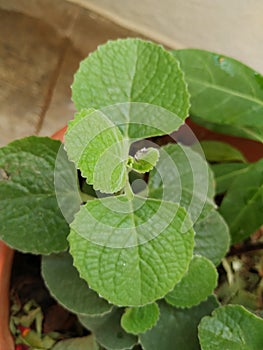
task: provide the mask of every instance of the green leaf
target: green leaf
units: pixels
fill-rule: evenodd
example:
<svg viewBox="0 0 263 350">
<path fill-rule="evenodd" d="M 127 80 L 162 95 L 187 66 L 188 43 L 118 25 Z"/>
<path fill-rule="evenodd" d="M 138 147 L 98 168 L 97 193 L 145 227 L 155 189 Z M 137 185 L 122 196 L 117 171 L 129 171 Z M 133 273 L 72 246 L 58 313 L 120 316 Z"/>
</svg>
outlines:
<svg viewBox="0 0 263 350">
<path fill-rule="evenodd" d="M 198 332 L 197 327 L 203 316 L 208 315 L 218 306 L 218 304 L 214 296 L 210 296 L 207 301 L 201 303 L 197 306 L 187 309 L 179 309 L 167 304 L 163 301 L 159 302 L 160 313 L 160 317 L 155 327 L 143 334 L 139 336 L 139 340 L 144 350 L 166 350 L 177 349 L 200 350 L 200 347 L 198 339 Z"/>
<path fill-rule="evenodd" d="M 215 210 L 211 210 L 204 218 L 200 218 L 194 225 L 194 229 L 196 233 L 195 238 L 195 242 L 194 253 L 204 256 L 210 260 L 216 265 L 218 265 L 226 254 L 229 248 L 230 242 L 230 235 L 228 226 L 220 214 Z"/>
<path fill-rule="evenodd" d="M 207 161 L 212 162 L 222 162 L 239 161 L 244 162 L 246 161 L 243 155 L 239 150 L 228 144 L 223 142 L 215 141 L 201 141 L 200 143 L 201 145 Z"/>
<path fill-rule="evenodd" d="M 66 340 L 60 341 L 51 349 L 56 350 L 98 350 L 100 349 L 93 336 L 89 335 L 84 337 L 68 339 Z"/>
<path fill-rule="evenodd" d="M 100 109 L 103 107 L 115 105 L 113 109 L 107 109 L 105 113 L 117 125 L 124 124 L 124 134 L 132 138 L 136 137 L 143 138 L 148 137 L 144 125 L 154 122 L 157 129 L 165 127 L 166 134 L 168 129 L 175 130 L 180 126 L 188 114 L 189 104 L 189 96 L 183 74 L 176 59 L 167 51 L 157 44 L 139 39 L 130 38 L 111 41 L 101 46 L 80 63 L 80 67 L 74 78 L 72 89 L 73 100 L 77 109 L 90 108 Z M 156 116 L 149 113 L 148 104 L 161 107 L 158 112 L 167 110 L 175 114 L 177 118 L 170 113 L 163 116 L 160 122 Z M 148 136 L 155 136 L 151 131 Z M 139 104 L 135 104 L 135 110 L 133 110 L 134 102 Z M 138 125 L 133 125 L 134 121 Z"/>
<path fill-rule="evenodd" d="M 134 334 L 136 335 L 145 332 L 150 329 L 155 325 L 158 320 L 159 316 L 159 309 L 157 303 L 153 303 L 141 307 L 133 308 L 127 308 L 122 316 L 121 321 L 121 325 L 124 330 L 128 333 Z"/>
<path fill-rule="evenodd" d="M 190 229 L 186 231 L 185 226 L 191 227 L 187 213 L 178 204 L 135 196 L 130 202 L 125 196 L 94 199 L 83 206 L 71 225 L 71 232 L 69 236 L 70 246 L 70 251 L 73 257 L 74 263 L 83 278 L 88 282 L 89 286 L 110 302 L 116 305 L 125 306 L 141 306 L 154 301 L 166 295 L 181 278 L 187 269 L 192 256 L 194 241 L 194 231 Z"/>
<path fill-rule="evenodd" d="M 170 304 L 177 307 L 186 307 L 188 308 L 197 305 L 202 301 L 206 299 L 213 291 L 217 284 L 217 280 L 218 276 L 217 271 L 215 267 L 210 260 L 204 257 L 200 256 L 194 256 L 189 266 L 188 270 L 179 283 L 175 285 L 174 289 L 169 293 L 165 296 L 165 300 Z"/>
<path fill-rule="evenodd" d="M 1 175 L 0 180 L 0 239 L 4 240 L 7 244 L 18 250 L 39 254 L 48 254 L 52 252 L 58 252 L 66 249 L 68 244 L 66 238 L 69 231 L 68 225 L 61 213 L 57 203 L 54 185 L 54 172 L 57 153 L 61 145 L 59 141 L 31 136 L 11 143 L 0 149 L 0 171 Z"/>
<path fill-rule="evenodd" d="M 219 350 L 223 349 L 236 350 L 258 350 L 262 349 L 263 339 L 263 320 L 248 311 L 244 307 L 237 305 L 229 305 L 216 309 L 213 313 L 211 317 L 204 317 L 199 326 L 199 336 L 202 350 Z"/>
<path fill-rule="evenodd" d="M 65 138 L 65 145 L 70 160 L 74 161 L 77 168 L 81 170 L 82 176 L 86 178 L 88 183 L 93 185 L 94 189 L 102 192 L 111 193 L 116 192 L 123 188 L 126 180 L 126 164 L 128 157 L 128 145 L 124 140 L 120 131 L 101 111 L 87 110 L 83 110 L 77 114 L 74 120 L 70 122 Z"/>
<path fill-rule="evenodd" d="M 93 332 L 98 343 L 106 349 L 109 350 L 122 350 L 131 349 L 137 344 L 138 340 L 136 336 L 126 333 L 121 326 L 121 318 L 123 313 L 123 309 L 116 308 L 111 311 L 111 313 L 104 316 L 100 317 L 79 316 L 80 322 L 88 329 Z"/>
<path fill-rule="evenodd" d="M 108 304 L 105 300 L 99 297 L 96 292 L 90 289 L 86 282 L 79 277 L 79 273 L 73 265 L 73 260 L 69 253 L 63 253 L 42 257 L 42 275 L 47 286 L 52 296 L 62 305 L 66 308 L 75 313 L 90 315 L 92 316 L 106 313 L 111 311 L 112 305 Z M 58 275 L 59 277 L 59 284 L 58 281 Z"/>
<path fill-rule="evenodd" d="M 191 96 L 191 107 L 190 114 L 195 117 L 200 117 L 195 121 L 200 122 L 208 122 L 211 124 L 204 123 L 208 127 L 223 132 L 226 125 L 228 133 L 254 139 L 263 142 L 263 77 L 252 69 L 232 58 L 202 50 L 190 49 L 171 52 L 180 62 L 186 78 Z"/>
<path fill-rule="evenodd" d="M 193 222 L 196 222 L 200 215 L 204 216 L 208 212 L 214 207 L 213 197 L 214 195 L 214 184 L 212 171 L 210 170 L 206 161 L 196 152 L 195 152 L 189 147 L 177 144 L 168 144 L 160 149 L 160 158 L 155 168 L 150 174 L 148 186 L 149 186 L 149 197 L 162 199 L 168 201 L 180 203 L 181 206 L 185 208 L 190 215 Z"/>
<path fill-rule="evenodd" d="M 158 149 L 152 147 L 148 148 L 144 148 L 135 153 L 134 160 L 132 163 L 132 169 L 140 173 L 144 173 L 148 172 L 153 169 L 153 168 L 156 164 L 159 158 L 159 153 Z"/>
<path fill-rule="evenodd" d="M 239 163 L 224 163 L 220 164 L 216 164 L 211 166 L 213 172 L 214 172 L 216 184 L 216 194 L 220 194 L 226 192 L 229 188 L 235 179 L 240 175 L 246 172 L 249 168 L 249 164 Z"/>
<path fill-rule="evenodd" d="M 260 227 L 263 223 L 262 213 L 263 211 L 263 160 L 261 160 L 250 165 L 246 172 L 238 176 L 234 182 L 231 185 L 221 205 L 220 210 L 221 214 L 229 225 L 232 240 L 232 244 L 238 242 L 246 238 Z"/>
</svg>

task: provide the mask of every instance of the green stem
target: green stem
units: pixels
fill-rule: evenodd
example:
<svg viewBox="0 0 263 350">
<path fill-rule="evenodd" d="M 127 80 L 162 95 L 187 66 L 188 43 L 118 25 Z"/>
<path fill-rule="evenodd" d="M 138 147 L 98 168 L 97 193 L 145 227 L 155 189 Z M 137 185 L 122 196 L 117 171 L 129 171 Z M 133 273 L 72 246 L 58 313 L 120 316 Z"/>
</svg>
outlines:
<svg viewBox="0 0 263 350">
<path fill-rule="evenodd" d="M 125 193 L 128 199 L 131 200 L 134 198 L 134 194 L 130 185 L 129 180 L 127 175 L 127 178 L 125 188 Z"/>
</svg>

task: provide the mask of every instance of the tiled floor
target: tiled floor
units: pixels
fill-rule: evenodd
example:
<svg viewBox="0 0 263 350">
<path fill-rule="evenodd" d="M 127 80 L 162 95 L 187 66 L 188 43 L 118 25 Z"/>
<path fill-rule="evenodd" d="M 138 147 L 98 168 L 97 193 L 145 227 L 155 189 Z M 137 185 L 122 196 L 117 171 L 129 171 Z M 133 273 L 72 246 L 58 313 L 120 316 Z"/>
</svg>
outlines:
<svg viewBox="0 0 263 350">
<path fill-rule="evenodd" d="M 74 107 L 70 98 L 71 94 L 70 87 L 75 72 L 81 60 L 99 44 L 118 37 L 137 36 L 136 34 L 118 26 L 85 9 L 62 0 L 0 0 L 0 147 L 17 138 L 33 134 L 49 135 L 65 125 L 69 119 L 73 117 Z"/>
</svg>

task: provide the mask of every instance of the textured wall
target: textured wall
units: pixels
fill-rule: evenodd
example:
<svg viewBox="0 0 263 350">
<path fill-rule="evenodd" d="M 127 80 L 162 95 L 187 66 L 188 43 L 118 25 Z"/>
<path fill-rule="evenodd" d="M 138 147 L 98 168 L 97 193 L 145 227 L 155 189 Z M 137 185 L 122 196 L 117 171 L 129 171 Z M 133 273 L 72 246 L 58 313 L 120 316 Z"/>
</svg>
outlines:
<svg viewBox="0 0 263 350">
<path fill-rule="evenodd" d="M 263 0 L 257 0 L 149 0 L 68 0 L 80 3 L 106 16 L 123 25 L 140 32 L 148 36 L 172 47 L 182 48 L 183 47 L 198 47 L 230 55 L 239 59 L 252 66 L 263 73 Z"/>
</svg>

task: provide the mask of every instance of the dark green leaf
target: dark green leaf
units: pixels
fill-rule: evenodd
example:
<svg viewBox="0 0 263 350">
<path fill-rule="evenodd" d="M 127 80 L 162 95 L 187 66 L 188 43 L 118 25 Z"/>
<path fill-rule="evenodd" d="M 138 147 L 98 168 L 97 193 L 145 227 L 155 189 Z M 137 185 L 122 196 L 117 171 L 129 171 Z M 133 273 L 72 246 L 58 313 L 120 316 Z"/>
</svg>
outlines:
<svg viewBox="0 0 263 350">
<path fill-rule="evenodd" d="M 9 245 L 21 251 L 28 252 L 46 254 L 53 252 L 57 252 L 67 249 L 67 243 L 66 237 L 69 231 L 68 225 L 61 213 L 56 198 L 56 194 L 54 184 L 54 173 L 57 154 L 61 145 L 59 141 L 31 136 L 11 143 L 0 149 L 0 167 L 1 171 L 0 184 L 0 238 L 5 241 Z"/>
<path fill-rule="evenodd" d="M 191 115 L 200 118 L 196 121 L 213 123 L 212 128 L 221 132 L 227 127 L 227 133 L 238 135 L 257 140 L 263 141 L 263 77 L 252 69 L 234 59 L 218 54 L 196 49 L 189 49 L 185 50 L 171 51 L 180 62 L 188 83 L 191 96 Z M 210 125 L 205 123 L 206 127 Z"/>
<path fill-rule="evenodd" d="M 219 306 L 214 296 L 210 296 L 207 301 L 201 303 L 197 306 L 187 309 L 179 309 L 167 304 L 163 301 L 159 302 L 160 314 L 159 320 L 154 328 L 139 336 L 139 340 L 144 350 L 168 350 L 175 349 L 200 350 L 200 347 L 198 339 L 198 331 L 197 327 L 203 316 L 210 315 L 213 310 Z"/>
<path fill-rule="evenodd" d="M 108 304 L 105 300 L 99 297 L 97 293 L 90 289 L 86 282 L 79 277 L 79 273 L 73 265 L 73 260 L 69 253 L 61 253 L 56 255 L 44 256 L 42 259 L 42 274 L 46 284 L 53 297 L 57 299 L 59 303 L 74 313 L 82 314 L 94 316 L 95 315 L 104 314 L 108 312 L 112 309 L 112 305 Z M 58 275 L 59 277 L 59 283 L 58 280 Z"/>
<path fill-rule="evenodd" d="M 201 145 L 207 161 L 212 162 L 220 162 L 239 161 L 244 162 L 246 161 L 242 153 L 237 149 L 226 143 L 217 141 L 201 141 L 200 143 Z"/>
<path fill-rule="evenodd" d="M 246 172 L 240 175 L 236 179 L 231 185 L 221 205 L 220 210 L 221 214 L 229 225 L 232 241 L 234 243 L 241 241 L 249 236 L 263 224 L 263 219 L 262 215 L 263 211 L 263 159 L 249 166 Z"/>
</svg>

